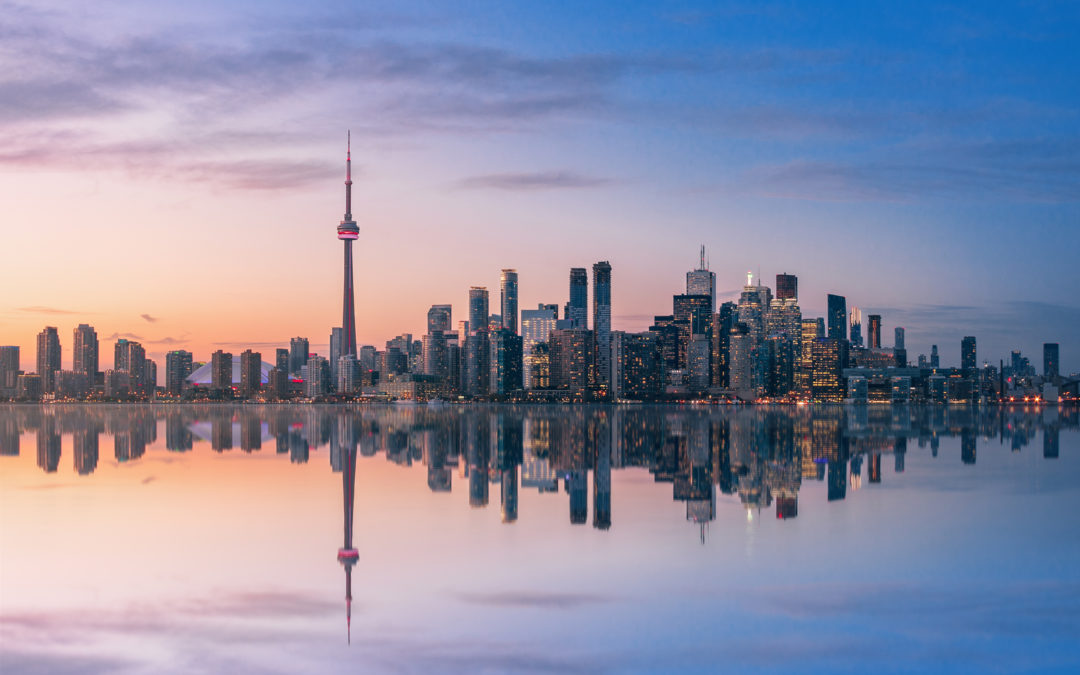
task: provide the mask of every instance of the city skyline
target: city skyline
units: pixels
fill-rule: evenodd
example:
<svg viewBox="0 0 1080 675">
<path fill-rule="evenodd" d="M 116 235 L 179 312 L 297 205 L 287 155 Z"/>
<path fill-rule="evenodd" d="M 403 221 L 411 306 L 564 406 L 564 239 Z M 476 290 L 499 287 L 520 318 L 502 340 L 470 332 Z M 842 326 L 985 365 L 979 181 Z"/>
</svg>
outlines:
<svg viewBox="0 0 1080 675">
<path fill-rule="evenodd" d="M 903 22 L 888 8 L 846 6 L 840 13 L 699 6 L 594 8 L 569 14 L 552 8 L 449 9 L 435 22 L 424 7 L 394 4 L 394 12 L 361 12 L 315 5 L 299 21 L 290 5 L 266 3 L 254 24 L 235 6 L 84 11 L 58 3 L 50 11 L 13 4 L 4 19 L 11 48 L 3 57 L 19 75 L 0 82 L 12 96 L 0 123 L 11 143 L 0 159 L 8 190 L 6 246 L 20 253 L 2 267 L 5 301 L 0 308 L 0 343 L 20 345 L 26 355 L 40 326 L 93 323 L 104 338 L 136 336 L 156 358 L 179 342 L 199 353 L 267 346 L 301 333 L 322 353 L 339 309 L 323 226 L 340 213 L 340 132 L 350 127 L 358 137 L 357 208 L 364 244 L 355 275 L 359 343 L 376 344 L 403 331 L 422 335 L 424 307 L 450 301 L 461 317 L 468 286 L 496 287 L 500 268 L 515 268 L 521 277 L 519 307 L 564 301 L 564 269 L 608 259 L 613 269 L 612 329 L 642 330 L 707 246 L 720 302 L 738 291 L 744 271 L 797 274 L 804 313 L 822 317 L 828 292 L 907 330 L 908 351 L 915 355 L 938 343 L 945 362 L 959 360 L 959 338 L 974 333 L 986 354 L 1036 353 L 1042 341 L 1065 342 L 1080 326 L 1080 311 L 1069 291 L 1080 283 L 1070 252 L 1078 249 L 1076 173 L 1068 159 L 1077 142 L 1076 56 L 1065 37 L 1077 21 L 1075 9 L 1057 4 L 1040 13 L 1009 6 L 946 11 L 927 4 L 906 7 Z M 527 25 L 563 36 L 556 44 L 520 31 Z M 1080 368 L 1076 350 L 1065 349 L 1063 371 Z M 54 205 L 58 188 L 69 198 L 63 210 Z M 582 31 L 600 21 L 617 30 Z M 918 35 L 916 50 L 895 51 Z"/>
</svg>

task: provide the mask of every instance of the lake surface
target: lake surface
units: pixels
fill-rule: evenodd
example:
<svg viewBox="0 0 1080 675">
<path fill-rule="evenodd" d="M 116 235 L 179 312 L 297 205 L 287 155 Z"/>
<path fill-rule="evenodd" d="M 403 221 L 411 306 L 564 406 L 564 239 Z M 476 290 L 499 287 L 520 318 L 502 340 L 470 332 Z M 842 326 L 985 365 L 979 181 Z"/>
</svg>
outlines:
<svg viewBox="0 0 1080 675">
<path fill-rule="evenodd" d="M 291 672 L 718 671 L 763 672 L 1076 672 L 1080 665 L 1080 418 L 1075 410 L 888 407 L 431 406 L 0 405 L 0 672 Z"/>
</svg>

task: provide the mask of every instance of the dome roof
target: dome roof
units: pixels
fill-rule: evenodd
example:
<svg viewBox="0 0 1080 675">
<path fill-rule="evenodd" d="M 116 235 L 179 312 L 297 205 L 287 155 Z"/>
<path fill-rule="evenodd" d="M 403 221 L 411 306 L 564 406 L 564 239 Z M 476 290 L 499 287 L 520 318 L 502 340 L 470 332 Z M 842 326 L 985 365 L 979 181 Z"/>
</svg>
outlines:
<svg viewBox="0 0 1080 675">
<path fill-rule="evenodd" d="M 203 386 L 208 386 L 212 384 L 212 360 L 198 368 L 187 377 L 186 381 L 193 384 Z M 232 358 L 232 384 L 239 386 L 241 383 L 240 358 Z M 260 361 L 260 384 L 266 384 L 268 381 L 268 374 L 275 366 L 264 361 Z"/>
</svg>

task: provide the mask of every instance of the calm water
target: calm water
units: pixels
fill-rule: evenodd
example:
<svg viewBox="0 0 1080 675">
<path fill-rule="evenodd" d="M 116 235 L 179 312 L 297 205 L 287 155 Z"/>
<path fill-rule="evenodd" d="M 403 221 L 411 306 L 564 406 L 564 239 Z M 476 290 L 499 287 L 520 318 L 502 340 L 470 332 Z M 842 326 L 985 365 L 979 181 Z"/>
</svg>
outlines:
<svg viewBox="0 0 1080 675">
<path fill-rule="evenodd" d="M 1080 417 L 1076 411 L 919 408 L 764 408 L 391 406 L 94 406 L 0 406 L 0 672 L 304 671 L 672 671 L 865 672 L 869 671 L 1074 672 L 1080 668 Z"/>
</svg>

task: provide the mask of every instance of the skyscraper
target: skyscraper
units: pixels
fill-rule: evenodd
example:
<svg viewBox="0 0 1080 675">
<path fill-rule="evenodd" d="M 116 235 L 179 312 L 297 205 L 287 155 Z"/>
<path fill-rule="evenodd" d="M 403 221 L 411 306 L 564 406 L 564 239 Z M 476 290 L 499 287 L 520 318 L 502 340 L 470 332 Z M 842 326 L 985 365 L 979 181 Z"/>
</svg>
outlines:
<svg viewBox="0 0 1080 675">
<path fill-rule="evenodd" d="M 41 379 L 42 392 L 48 393 L 55 391 L 56 374 L 61 368 L 61 348 L 56 327 L 47 326 L 37 335 L 37 373 Z"/>
<path fill-rule="evenodd" d="M 212 354 L 211 363 L 211 385 L 212 389 L 224 391 L 231 391 L 232 383 L 232 354 L 219 349 Z"/>
<path fill-rule="evenodd" d="M 8 395 L 15 390 L 20 369 L 20 347 L 16 346 L 0 346 L 0 392 L 6 392 Z"/>
<path fill-rule="evenodd" d="M 871 349 L 881 349 L 881 316 L 876 314 L 872 314 L 868 316 L 868 347 Z"/>
<path fill-rule="evenodd" d="M 566 320 L 570 321 L 571 328 L 583 329 L 587 328 L 587 315 L 588 283 L 587 270 L 583 268 L 571 268 L 570 272 L 569 293 L 569 301 L 564 312 Z"/>
<path fill-rule="evenodd" d="M 907 354 L 905 344 L 905 331 L 903 327 L 896 327 L 894 331 L 894 355 L 896 367 L 907 367 Z"/>
<path fill-rule="evenodd" d="M 894 349 L 902 350 L 906 349 L 905 342 L 905 329 L 902 327 L 896 327 L 894 331 Z"/>
<path fill-rule="evenodd" d="M 687 272 L 686 277 L 686 295 L 707 295 L 710 299 L 709 314 L 715 313 L 716 287 L 716 274 L 708 269 L 705 253 L 705 248 L 703 244 L 700 253 L 700 260 L 698 269 Z"/>
<path fill-rule="evenodd" d="M 551 331 L 555 330 L 557 313 L 556 309 L 549 306 L 540 305 L 537 310 L 521 310 L 521 329 L 523 341 L 523 380 L 525 389 L 531 389 L 535 387 L 532 375 L 532 367 L 534 356 L 534 351 L 537 345 L 549 342 Z"/>
<path fill-rule="evenodd" d="M 329 343 L 329 364 L 331 372 L 331 388 L 335 387 L 338 380 L 338 370 L 340 357 L 342 356 L 342 349 L 344 334 L 344 329 L 340 327 L 332 327 Z"/>
<path fill-rule="evenodd" d="M 606 261 L 601 261 L 593 264 L 593 282 L 594 286 L 593 295 L 593 331 L 596 343 L 596 384 L 604 390 L 610 390 L 611 377 L 611 264 Z"/>
<path fill-rule="evenodd" d="M 432 305 L 427 314 L 427 331 L 429 335 L 435 332 L 451 332 L 452 328 L 452 306 L 447 303 L 442 305 Z"/>
<path fill-rule="evenodd" d="M 166 390 L 169 395 L 178 396 L 182 393 L 185 379 L 192 373 L 192 353 L 184 350 L 175 350 L 166 354 Z"/>
<path fill-rule="evenodd" d="M 828 338 L 844 341 L 848 340 L 847 324 L 846 298 L 842 296 L 831 294 L 827 295 L 827 320 L 828 324 L 827 333 Z"/>
<path fill-rule="evenodd" d="M 346 198 L 344 218 L 337 227 L 338 239 L 343 241 L 344 247 L 344 282 L 343 299 L 342 338 L 341 355 L 356 355 L 355 307 L 353 285 L 352 250 L 352 241 L 358 239 L 359 229 L 351 214 L 351 132 L 347 137 L 346 180 Z"/>
<path fill-rule="evenodd" d="M 713 315 L 711 361 L 712 374 L 711 383 L 713 387 L 728 388 L 730 383 L 729 358 L 729 349 L 731 329 L 736 318 L 737 309 L 734 302 L 725 302 L 720 307 L 718 312 Z"/>
<path fill-rule="evenodd" d="M 309 342 L 307 338 L 299 337 L 295 337 L 290 340 L 289 359 L 289 363 L 288 367 L 290 375 L 298 375 L 301 371 L 302 367 L 306 365 L 309 355 Z"/>
<path fill-rule="evenodd" d="M 797 276 L 784 273 L 776 275 L 776 298 L 780 300 L 789 300 L 793 299 L 797 300 L 798 295 Z"/>
<path fill-rule="evenodd" d="M 262 373 L 261 369 L 262 361 L 260 352 L 254 352 L 249 349 L 241 353 L 240 360 L 240 388 L 243 395 L 247 397 L 254 396 L 259 390 L 262 383 Z"/>
<path fill-rule="evenodd" d="M 487 394 L 490 379 L 489 370 L 489 337 L 488 330 L 489 296 L 486 287 L 472 287 L 469 291 L 469 325 L 468 334 L 465 339 L 462 391 L 467 395 L 478 396 Z"/>
<path fill-rule="evenodd" d="M 977 369 L 977 363 L 976 340 L 975 336 L 967 336 L 962 339 L 961 352 L 961 367 L 965 377 L 969 377 L 974 375 Z"/>
<path fill-rule="evenodd" d="M 501 270 L 500 282 L 501 302 L 500 307 L 502 323 L 502 327 L 516 334 L 518 330 L 518 275 L 515 269 L 505 269 Z"/>
<path fill-rule="evenodd" d="M 930 358 L 930 367 L 935 369 L 940 368 L 940 359 L 937 345 L 932 345 L 931 353 Z"/>
<path fill-rule="evenodd" d="M 80 324 L 74 330 L 73 353 L 73 371 L 86 377 L 89 388 L 93 387 L 99 367 L 99 344 L 97 334 L 93 327 L 86 324 Z"/>
<path fill-rule="evenodd" d="M 1059 362 L 1059 343 L 1044 343 L 1043 350 L 1043 356 L 1044 366 L 1043 371 L 1044 378 L 1051 379 L 1060 375 Z"/>
<path fill-rule="evenodd" d="M 114 370 L 126 374 L 131 394 L 138 396 L 150 393 L 146 390 L 147 378 L 145 350 L 140 343 L 122 338 L 117 340 L 114 349 Z"/>
<path fill-rule="evenodd" d="M 849 314 L 850 341 L 853 347 L 861 347 L 863 343 L 862 338 L 862 314 L 859 308 L 853 306 Z"/>
</svg>

